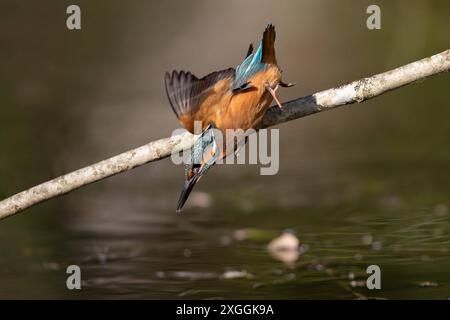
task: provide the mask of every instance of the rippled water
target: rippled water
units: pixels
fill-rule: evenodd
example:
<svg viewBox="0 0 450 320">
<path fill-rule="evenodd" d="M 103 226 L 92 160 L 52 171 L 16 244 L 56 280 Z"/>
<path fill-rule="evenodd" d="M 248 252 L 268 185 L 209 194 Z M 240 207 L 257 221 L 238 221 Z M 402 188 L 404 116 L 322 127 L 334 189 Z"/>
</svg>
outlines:
<svg viewBox="0 0 450 320">
<path fill-rule="evenodd" d="M 177 217 L 176 221 L 140 221 L 138 225 L 150 231 L 119 235 L 71 232 L 61 235 L 60 231 L 43 230 L 37 233 L 40 244 L 24 241 L 26 246 L 10 243 L 1 261 L 2 297 L 27 297 L 114 298 L 263 298 L 351 298 L 449 298 L 450 237 L 448 207 L 440 206 L 409 211 L 403 216 L 401 210 L 374 207 L 369 210 L 358 207 L 299 208 L 294 210 L 282 210 L 275 208 L 244 213 L 238 210 L 219 212 L 212 217 L 206 211 L 188 212 Z M 301 240 L 297 260 L 285 256 L 275 257 L 267 250 L 267 244 L 287 227 Z M 73 262 L 82 268 L 82 292 L 72 292 L 65 289 L 65 268 Z M 382 290 L 369 291 L 365 288 L 366 268 L 373 263 L 381 267 L 382 274 Z M 3 232 L 2 241 L 14 236 Z"/>
</svg>

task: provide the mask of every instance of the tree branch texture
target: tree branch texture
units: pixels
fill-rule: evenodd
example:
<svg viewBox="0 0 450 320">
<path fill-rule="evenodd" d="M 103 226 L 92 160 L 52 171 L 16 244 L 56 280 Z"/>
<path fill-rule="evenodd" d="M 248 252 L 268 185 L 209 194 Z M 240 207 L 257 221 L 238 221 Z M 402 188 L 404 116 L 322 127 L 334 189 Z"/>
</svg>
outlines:
<svg viewBox="0 0 450 320">
<path fill-rule="evenodd" d="M 282 110 L 277 106 L 271 107 L 267 112 L 262 123 L 262 129 L 288 121 L 356 102 L 362 102 L 387 92 L 426 78 L 450 70 L 450 49 L 446 51 L 380 74 L 354 81 L 348 84 L 322 91 L 284 103 Z M 193 142 L 193 135 L 186 133 L 150 142 L 145 145 L 110 158 L 43 183 L 0 201 L 0 220 L 9 217 L 39 203 L 70 192 L 84 186 L 142 165 L 168 157 L 173 152 L 178 152 L 190 148 Z"/>
</svg>

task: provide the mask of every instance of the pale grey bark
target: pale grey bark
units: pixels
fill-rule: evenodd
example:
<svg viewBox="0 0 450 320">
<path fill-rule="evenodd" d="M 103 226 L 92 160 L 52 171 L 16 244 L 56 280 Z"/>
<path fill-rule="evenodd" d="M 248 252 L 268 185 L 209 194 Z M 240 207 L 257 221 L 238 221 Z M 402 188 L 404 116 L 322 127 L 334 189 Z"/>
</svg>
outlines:
<svg viewBox="0 0 450 320">
<path fill-rule="evenodd" d="M 263 119 L 262 128 L 268 127 L 312 114 L 331 109 L 344 105 L 364 101 L 400 87 L 442 72 L 450 71 L 450 49 L 438 54 L 374 76 L 355 81 L 345 85 L 323 91 L 301 98 L 293 100 L 283 104 L 283 110 L 276 106 L 271 107 Z M 8 217 L 46 200 L 65 194 L 81 187 L 142 165 L 151 162 L 170 156 L 172 152 L 180 151 L 191 147 L 193 140 L 191 134 L 188 133 L 155 141 L 84 168 L 75 171 L 46 182 L 12 196 L 0 202 L 0 219 Z"/>
<path fill-rule="evenodd" d="M 358 103 L 377 96 L 389 91 L 442 72 L 447 72 L 450 68 L 450 49 L 440 53 L 380 74 L 354 81 L 350 83 L 334 88 L 326 90 L 301 98 L 293 100 L 283 104 L 283 109 L 275 107 L 269 109 L 263 120 L 263 127 L 269 127 L 277 124 L 341 106 L 358 102 Z"/>
</svg>

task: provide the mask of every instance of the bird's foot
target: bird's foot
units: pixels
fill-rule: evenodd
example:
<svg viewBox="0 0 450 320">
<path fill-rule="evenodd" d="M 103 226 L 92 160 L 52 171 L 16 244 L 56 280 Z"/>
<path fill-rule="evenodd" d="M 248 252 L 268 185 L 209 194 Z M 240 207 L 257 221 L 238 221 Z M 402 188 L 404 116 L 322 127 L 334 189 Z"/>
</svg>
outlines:
<svg viewBox="0 0 450 320">
<path fill-rule="evenodd" d="M 282 109 L 282 105 L 278 99 L 276 95 L 276 91 L 267 83 L 265 85 L 266 89 L 272 96 L 274 100 L 277 104 L 280 109 Z"/>
</svg>

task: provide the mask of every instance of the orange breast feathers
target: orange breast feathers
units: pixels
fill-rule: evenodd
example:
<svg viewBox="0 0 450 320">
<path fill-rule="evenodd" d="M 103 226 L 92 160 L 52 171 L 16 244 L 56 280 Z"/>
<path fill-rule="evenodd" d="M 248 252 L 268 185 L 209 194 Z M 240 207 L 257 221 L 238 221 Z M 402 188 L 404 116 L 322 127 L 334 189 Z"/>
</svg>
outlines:
<svg viewBox="0 0 450 320">
<path fill-rule="evenodd" d="M 263 117 L 273 100 L 271 95 L 266 88 L 266 83 L 274 89 L 277 87 L 281 79 L 281 74 L 279 70 L 276 66 L 270 66 L 265 70 L 261 71 L 256 74 L 250 80 L 250 84 L 251 88 L 247 90 L 237 94 L 232 97 L 228 111 L 223 121 L 227 128 L 240 129 L 246 130 L 251 128 L 253 129 L 257 129 Z"/>
<path fill-rule="evenodd" d="M 257 128 L 273 99 L 269 92 L 268 93 L 265 86 L 267 82 L 274 90 L 278 85 L 282 75 L 276 66 L 270 66 L 265 70 L 259 72 L 249 80 L 251 88 L 233 95 L 231 91 L 232 79 L 225 79 L 217 82 L 202 102 L 199 107 L 193 118 L 190 117 L 184 121 L 180 118 L 184 126 L 193 126 L 193 121 L 202 121 L 202 127 L 205 128 L 210 122 L 214 122 L 217 128 L 223 131 L 224 135 L 226 129 L 241 129 L 246 130 L 252 128 Z"/>
</svg>

